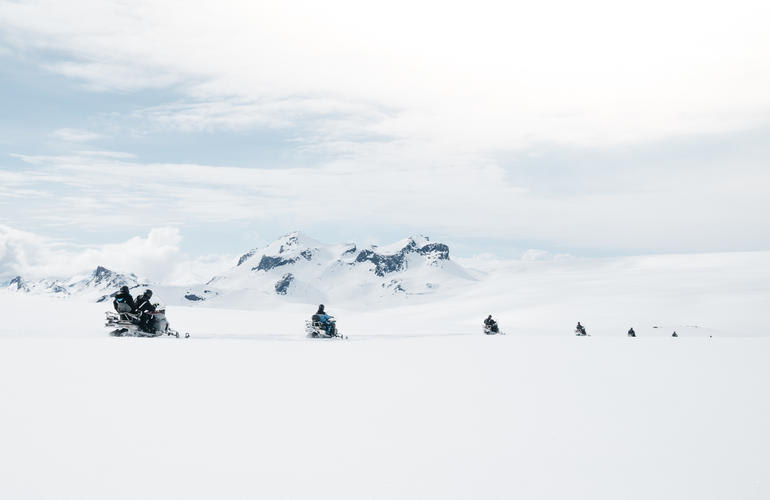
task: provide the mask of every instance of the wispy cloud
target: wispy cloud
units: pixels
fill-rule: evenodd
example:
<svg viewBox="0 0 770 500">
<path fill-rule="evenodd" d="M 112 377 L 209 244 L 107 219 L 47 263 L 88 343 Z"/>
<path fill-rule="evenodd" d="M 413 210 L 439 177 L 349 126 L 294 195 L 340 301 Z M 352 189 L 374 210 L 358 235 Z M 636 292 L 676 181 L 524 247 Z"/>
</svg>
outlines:
<svg viewBox="0 0 770 500">
<path fill-rule="evenodd" d="M 82 144 L 99 139 L 102 128 L 77 125 L 54 132 L 76 152 L 47 155 L 18 148 L 26 167 L 0 169 L 0 221 L 22 228 L 29 222 L 86 228 L 169 226 L 206 222 L 268 221 L 286 228 L 333 222 L 346 227 L 401 227 L 469 237 L 523 238 L 555 247 L 596 247 L 617 250 L 744 249 L 770 245 L 763 214 L 768 212 L 767 132 L 763 128 L 770 118 L 770 33 L 765 27 L 770 10 L 768 2 L 736 1 L 728 8 L 701 2 L 652 1 L 638 7 L 606 1 L 459 4 L 397 0 L 380 9 L 355 1 L 253 3 L 225 0 L 219 3 L 85 0 L 18 2 L 0 0 L 0 37 L 7 46 L 32 58 L 41 53 L 40 65 L 104 94 L 166 89 L 172 95 L 101 115 L 111 132 L 128 129 L 133 139 L 171 133 L 195 137 L 218 133 L 235 135 L 280 130 L 284 148 L 303 160 L 285 169 L 278 159 L 269 169 L 220 167 L 216 160 L 160 163 L 145 155 L 95 150 Z M 692 138 L 704 152 L 710 144 L 751 130 L 765 131 L 715 158 L 666 147 L 673 140 Z M 640 156 L 614 154 L 619 146 Z M 132 151 L 113 143 L 104 148 Z"/>
<path fill-rule="evenodd" d="M 393 227 L 465 237 L 519 238 L 543 242 L 548 247 L 637 249 L 673 251 L 700 248 L 713 250 L 759 248 L 770 244 L 770 234 L 759 230 L 770 207 L 766 194 L 770 175 L 760 164 L 735 164 L 729 181 L 737 189 L 725 189 L 725 179 L 718 174 L 720 162 L 712 166 L 700 164 L 662 179 L 654 177 L 634 179 L 635 189 L 620 190 L 616 181 L 596 189 L 544 193 L 511 182 L 508 170 L 493 162 L 476 164 L 474 158 L 446 158 L 438 152 L 422 157 L 423 149 L 412 153 L 405 151 L 393 158 L 375 153 L 368 156 L 369 163 L 362 164 L 359 157 L 331 162 L 311 168 L 257 169 L 190 164 L 157 164 L 100 156 L 23 157 L 30 164 L 23 175 L 0 170 L 12 190 L 29 190 L 24 206 L 20 208 L 0 191 L 0 204 L 6 223 L 28 223 L 96 229 L 116 227 L 144 230 L 149 223 L 157 226 L 260 221 L 289 229 L 331 224 L 353 227 Z M 429 159 L 442 158 L 435 166 Z M 711 169 L 711 174 L 703 176 L 704 168 Z"/>
<path fill-rule="evenodd" d="M 67 142 L 79 143 L 90 142 L 103 138 L 102 134 L 97 133 L 86 130 L 67 128 L 60 128 L 51 133 L 51 136 L 56 139 Z"/>
<path fill-rule="evenodd" d="M 224 0 L 214 12 L 206 2 L 60 2 L 42 0 L 32 3 L 0 2 L 0 24 L 8 34 L 5 38 L 16 47 L 56 49 L 70 57 L 47 65 L 53 71 L 86 81 L 96 88 L 124 91 L 172 86 L 186 94 L 188 102 L 154 110 L 150 116 L 186 128 L 280 125 L 282 106 L 308 115 L 335 113 L 348 116 L 349 102 L 397 111 L 388 115 L 365 114 L 367 127 L 385 136 L 426 138 L 456 150 L 505 149 L 541 142 L 600 145 L 656 140 L 674 135 L 725 131 L 751 126 L 767 118 L 770 107 L 770 36 L 763 21 L 770 16 L 767 2 L 737 1 L 728 9 L 702 2 L 648 2 L 640 10 L 606 1 L 517 3 L 477 2 L 472 7 L 444 2 L 390 2 L 385 10 L 353 2 L 254 4 Z M 174 22 L 184 10 L 184 22 Z"/>
</svg>

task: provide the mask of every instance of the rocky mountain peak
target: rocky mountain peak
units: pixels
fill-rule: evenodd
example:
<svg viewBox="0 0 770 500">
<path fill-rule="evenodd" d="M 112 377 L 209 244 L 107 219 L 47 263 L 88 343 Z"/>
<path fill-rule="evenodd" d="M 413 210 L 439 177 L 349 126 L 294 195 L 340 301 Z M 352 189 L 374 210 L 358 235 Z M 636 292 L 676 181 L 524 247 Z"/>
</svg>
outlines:
<svg viewBox="0 0 770 500">
<path fill-rule="evenodd" d="M 21 276 L 16 276 L 7 283 L 7 288 L 14 290 L 21 291 L 30 291 L 26 283 Z"/>
</svg>

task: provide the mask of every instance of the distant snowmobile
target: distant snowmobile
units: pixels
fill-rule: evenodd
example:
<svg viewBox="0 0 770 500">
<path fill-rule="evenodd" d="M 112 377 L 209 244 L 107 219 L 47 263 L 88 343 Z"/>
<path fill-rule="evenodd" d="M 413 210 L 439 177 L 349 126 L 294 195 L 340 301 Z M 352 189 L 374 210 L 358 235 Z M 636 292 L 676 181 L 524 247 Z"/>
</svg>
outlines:
<svg viewBox="0 0 770 500">
<path fill-rule="evenodd" d="M 504 331 L 500 331 L 498 326 L 496 325 L 492 326 L 488 325 L 483 325 L 483 333 L 487 335 L 505 335 Z"/>
<path fill-rule="evenodd" d="M 105 326 L 110 329 L 109 334 L 112 336 L 125 337 L 129 336 L 138 337 L 156 337 L 165 335 L 179 338 L 183 335 L 178 331 L 170 328 L 165 313 L 165 306 L 155 304 L 156 311 L 147 313 L 151 316 L 145 327 L 140 326 L 141 320 L 141 313 L 123 312 L 119 313 L 112 311 L 106 312 L 106 321 Z M 185 333 L 183 338 L 190 338 L 189 333 Z"/>
<path fill-rule="evenodd" d="M 484 320 L 483 329 L 483 333 L 486 335 L 495 335 L 497 334 L 504 335 L 504 332 L 500 331 L 499 327 L 496 321 L 492 319 L 491 314 Z"/>
<path fill-rule="evenodd" d="M 343 335 L 336 327 L 336 321 L 333 316 L 325 315 L 325 321 L 322 321 L 321 316 L 317 314 L 314 314 L 311 319 L 305 322 L 305 331 L 308 338 L 336 338 L 347 339 L 348 337 Z"/>
<path fill-rule="evenodd" d="M 578 323 L 575 330 L 575 334 L 578 336 L 589 336 L 584 326 L 579 322 Z"/>
</svg>

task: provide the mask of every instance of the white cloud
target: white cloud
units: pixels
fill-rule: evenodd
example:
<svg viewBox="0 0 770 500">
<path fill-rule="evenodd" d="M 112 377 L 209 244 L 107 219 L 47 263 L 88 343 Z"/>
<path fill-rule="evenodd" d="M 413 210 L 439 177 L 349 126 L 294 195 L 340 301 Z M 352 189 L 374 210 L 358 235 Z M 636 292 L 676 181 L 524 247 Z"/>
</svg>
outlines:
<svg viewBox="0 0 770 500">
<path fill-rule="evenodd" d="M 51 244 L 49 240 L 34 234 L 18 230 L 4 225 L 0 225 L 0 276 L 5 276 L 15 274 L 19 274 L 22 270 L 32 269 L 42 264 Z"/>
<path fill-rule="evenodd" d="M 67 142 L 74 142 L 78 143 L 83 142 L 91 142 L 103 138 L 103 135 L 85 130 L 69 128 L 61 128 L 54 131 L 51 136 L 59 140 Z"/>
<path fill-rule="evenodd" d="M 530 171 L 498 161 L 503 151 L 557 149 L 565 144 L 603 151 L 613 145 L 660 145 L 659 140 L 701 134 L 750 129 L 770 117 L 770 31 L 766 30 L 770 2 L 735 1 L 729 5 L 698 1 L 651 1 L 637 6 L 608 1 L 478 2 L 390 2 L 377 6 L 364 2 L 124 1 L 83 0 L 15 2 L 0 0 L 0 35 L 5 43 L 28 54 L 45 50 L 45 66 L 100 90 L 128 91 L 169 87 L 183 98 L 128 113 L 147 127 L 189 132 L 276 128 L 294 130 L 295 152 L 324 153 L 303 168 L 246 169 L 206 165 L 140 163 L 124 153 L 83 151 L 69 156 L 18 155 L 30 165 L 22 174 L 0 168 L 0 220 L 24 228 L 26 221 L 81 228 L 132 227 L 143 233 L 155 225 L 180 227 L 189 222 L 269 221 L 288 230 L 327 222 L 365 227 L 398 227 L 468 237 L 498 237 L 572 246 L 647 251 L 744 249 L 770 246 L 763 214 L 769 212 L 766 134 L 741 151 L 759 151 L 755 158 L 723 155 L 717 160 L 682 161 L 675 155 L 644 159 L 635 164 L 571 165 L 572 158 L 551 164 L 544 158 Z"/>
<path fill-rule="evenodd" d="M 763 163 L 734 164 L 728 181 L 714 165 L 698 164 L 697 168 L 631 180 L 634 190 L 618 191 L 611 185 L 595 189 L 568 189 L 552 193 L 541 193 L 512 184 L 505 169 L 494 163 L 475 164 L 472 158 L 444 158 L 439 151 L 429 157 L 445 159 L 433 167 L 417 152 L 410 153 L 415 160 L 401 164 L 402 156 L 392 159 L 380 154 L 378 162 L 361 166 L 358 159 L 338 160 L 313 168 L 261 169 L 185 164 L 150 164 L 99 156 L 21 157 L 29 162 L 24 176 L 7 175 L 13 186 L 9 190 L 37 190 L 40 194 L 27 196 L 22 207 L 0 192 L 0 204 L 5 220 L 92 230 L 129 227 L 144 232 L 151 227 L 258 222 L 287 230 L 333 224 L 340 227 L 385 228 L 439 233 L 451 237 L 493 237 L 503 240 L 527 239 L 575 248 L 608 248 L 636 251 L 736 250 L 769 247 L 770 234 L 762 229 L 770 204 L 767 193 L 770 175 Z"/>
<path fill-rule="evenodd" d="M 134 272 L 141 277 L 170 284 L 188 284 L 202 281 L 223 269 L 223 264 L 232 262 L 232 256 L 212 256 L 189 259 L 180 250 L 181 237 L 177 228 L 163 227 L 151 229 L 146 237 L 134 237 L 121 243 L 79 247 L 0 224 L 0 277 L 20 275 L 27 279 L 55 278 L 67 278 L 92 271 L 99 265 L 124 273 Z"/>
<path fill-rule="evenodd" d="M 521 256 L 521 260 L 525 262 L 548 261 L 559 261 L 568 260 L 573 257 L 568 254 L 554 254 L 548 251 L 537 249 L 527 249 Z"/>
<path fill-rule="evenodd" d="M 48 65 L 52 70 L 80 79 L 97 88 L 124 90 L 173 86 L 186 94 L 191 102 L 153 109 L 151 117 L 176 127 L 200 129 L 269 126 L 317 114 L 341 113 L 350 126 L 374 133 L 427 142 L 460 151 L 508 149 L 541 142 L 599 145 L 645 141 L 680 135 L 741 129 L 767 119 L 770 108 L 770 34 L 765 25 L 770 12 L 768 2 L 735 1 L 726 9 L 721 2 L 653 1 L 636 6 L 603 0 L 523 2 L 425 2 L 395 1 L 379 6 L 354 1 L 312 2 L 198 2 L 194 1 L 134 2 L 83 0 L 75 2 L 38 1 L 25 3 L 0 1 L 0 22 L 14 46 L 61 50 L 71 58 Z M 363 107 L 363 114 L 349 113 L 350 105 Z M 283 117 L 279 111 L 288 104 L 293 109 Z M 365 110 L 391 110 L 383 115 Z"/>
</svg>

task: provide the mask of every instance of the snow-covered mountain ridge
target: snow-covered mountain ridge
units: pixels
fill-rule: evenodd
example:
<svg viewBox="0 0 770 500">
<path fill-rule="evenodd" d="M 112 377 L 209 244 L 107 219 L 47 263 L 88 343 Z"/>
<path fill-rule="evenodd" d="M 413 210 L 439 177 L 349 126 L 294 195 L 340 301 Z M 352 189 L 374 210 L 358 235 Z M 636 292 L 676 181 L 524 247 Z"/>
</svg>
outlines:
<svg viewBox="0 0 770 500">
<path fill-rule="evenodd" d="M 90 274 L 78 275 L 68 279 L 45 279 L 33 281 L 27 281 L 21 276 L 17 276 L 3 284 L 2 288 L 17 292 L 64 297 L 81 296 L 100 302 L 105 300 L 122 286 L 127 286 L 132 289 L 144 285 L 134 273 L 124 274 L 113 271 L 102 266 L 98 266 Z"/>
<path fill-rule="evenodd" d="M 431 242 L 426 236 L 416 235 L 385 246 L 372 245 L 361 249 L 355 243 L 324 244 L 300 232 L 292 232 L 263 247 L 251 249 L 240 257 L 235 265 L 203 283 L 182 287 L 171 287 L 138 279 L 134 273 L 122 274 L 99 265 L 91 274 L 64 279 L 48 279 L 29 281 L 18 275 L 1 286 L 16 292 L 65 297 L 77 296 L 101 302 L 123 285 L 133 289 L 149 285 L 162 291 L 165 300 L 175 303 L 200 303 L 213 301 L 222 306 L 244 304 L 267 298 L 303 302 L 314 302 L 341 299 L 374 302 L 429 295 L 460 288 L 474 281 L 474 275 L 450 259 L 450 249 L 445 243 Z"/>
<path fill-rule="evenodd" d="M 413 236 L 390 245 L 381 247 L 374 245 L 361 249 L 354 243 L 326 245 L 297 231 L 286 235 L 262 248 L 255 248 L 242 255 L 234 267 L 206 282 L 206 287 L 219 289 L 223 293 L 236 294 L 247 290 L 265 295 L 279 295 L 291 300 L 316 302 L 331 299 L 361 299 L 373 301 L 393 296 L 405 297 L 432 294 L 441 288 L 449 289 L 474 280 L 473 275 L 450 259 L 449 247 L 442 243 L 435 243 L 423 236 Z"/>
</svg>

